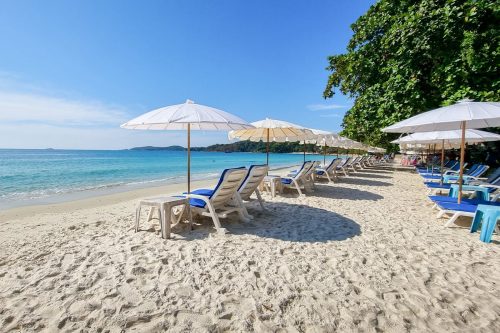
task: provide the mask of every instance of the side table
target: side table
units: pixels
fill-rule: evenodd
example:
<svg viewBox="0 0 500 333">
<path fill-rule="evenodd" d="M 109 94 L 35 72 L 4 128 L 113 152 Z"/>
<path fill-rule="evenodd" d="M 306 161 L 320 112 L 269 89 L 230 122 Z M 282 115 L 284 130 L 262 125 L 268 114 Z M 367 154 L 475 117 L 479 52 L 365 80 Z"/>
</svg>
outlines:
<svg viewBox="0 0 500 333">
<path fill-rule="evenodd" d="M 172 213 L 172 208 L 179 206 L 183 206 L 179 214 L 179 219 L 175 222 L 178 223 L 181 217 L 184 210 L 189 203 L 187 198 L 177 197 L 157 197 L 153 198 L 141 199 L 136 209 L 136 216 L 135 231 L 137 232 L 139 229 L 139 225 L 141 209 L 144 206 L 151 207 L 148 217 L 148 221 L 152 220 L 154 210 L 158 210 L 160 223 L 161 231 L 162 238 L 166 239 L 170 238 L 171 227 Z M 191 224 L 191 217 L 189 217 L 190 222 Z"/>
</svg>

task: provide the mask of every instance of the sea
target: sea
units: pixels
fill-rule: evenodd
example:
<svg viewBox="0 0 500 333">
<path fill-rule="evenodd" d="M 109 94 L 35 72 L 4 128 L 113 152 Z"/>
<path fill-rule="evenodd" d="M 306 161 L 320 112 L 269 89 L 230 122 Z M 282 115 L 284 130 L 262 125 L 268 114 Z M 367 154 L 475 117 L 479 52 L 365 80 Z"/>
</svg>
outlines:
<svg viewBox="0 0 500 333">
<path fill-rule="evenodd" d="M 35 204 L 47 204 L 126 191 L 139 188 L 186 182 L 187 153 L 182 151 L 113 150 L 38 150 L 0 149 L 0 209 L 4 209 Z M 266 163 L 266 153 L 241 153 L 201 152 L 193 151 L 191 155 L 191 170 L 192 180 L 216 178 L 225 168 L 247 166 Z M 303 154 L 270 154 L 270 168 L 274 169 L 298 165 L 303 162 Z M 308 160 L 324 160 L 322 155 L 307 155 Z M 334 157 L 327 156 L 327 162 Z"/>
</svg>

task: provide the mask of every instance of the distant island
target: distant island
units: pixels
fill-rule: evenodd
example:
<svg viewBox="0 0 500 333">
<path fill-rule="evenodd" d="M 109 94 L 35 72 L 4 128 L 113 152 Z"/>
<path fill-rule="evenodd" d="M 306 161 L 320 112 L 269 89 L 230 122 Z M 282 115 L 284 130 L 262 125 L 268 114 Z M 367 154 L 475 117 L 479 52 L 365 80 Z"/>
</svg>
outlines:
<svg viewBox="0 0 500 333">
<path fill-rule="evenodd" d="M 234 143 L 222 144 L 217 144 L 206 147 L 192 147 L 191 150 L 194 151 L 221 152 L 231 153 L 234 152 L 257 152 L 264 153 L 266 150 L 266 143 L 262 142 L 239 141 Z M 304 147 L 297 142 L 290 142 L 278 143 L 274 142 L 270 144 L 270 152 L 275 153 L 284 153 L 303 152 Z M 160 147 L 148 146 L 131 148 L 131 150 L 167 151 L 187 151 L 185 147 L 174 145 L 175 146 Z M 312 144 L 307 144 L 307 152 L 316 152 L 320 153 L 323 151 L 321 147 L 316 146 Z M 337 148 L 328 148 L 329 153 L 337 152 Z"/>
<path fill-rule="evenodd" d="M 172 145 L 174 146 L 160 147 L 149 146 L 137 147 L 132 148 L 129 150 L 141 150 L 160 151 L 182 151 L 186 150 L 186 148 L 176 145 Z"/>
</svg>

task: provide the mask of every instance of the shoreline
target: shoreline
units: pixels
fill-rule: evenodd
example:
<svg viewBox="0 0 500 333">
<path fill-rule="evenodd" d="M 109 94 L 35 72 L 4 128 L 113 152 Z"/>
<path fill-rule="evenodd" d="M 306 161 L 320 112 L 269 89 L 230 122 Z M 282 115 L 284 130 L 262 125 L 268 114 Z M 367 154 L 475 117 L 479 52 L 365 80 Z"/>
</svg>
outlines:
<svg viewBox="0 0 500 333">
<path fill-rule="evenodd" d="M 165 195 L 163 196 L 176 195 L 186 191 L 186 182 L 174 183 L 129 189 L 104 193 L 100 191 L 89 191 L 85 193 L 74 193 L 65 195 L 52 202 L 39 202 L 27 204 L 4 208 L 0 208 L 0 224 L 16 219 L 21 219 L 38 214 L 57 214 L 92 208 L 105 206 L 152 196 Z M 218 179 L 219 175 L 205 179 L 197 180 L 191 182 L 192 188 L 200 188 L 213 187 Z M 276 173 L 282 173 L 296 166 L 295 164 L 290 166 L 271 169 L 269 170 Z M 121 186 L 122 189 L 127 186 Z"/>
</svg>

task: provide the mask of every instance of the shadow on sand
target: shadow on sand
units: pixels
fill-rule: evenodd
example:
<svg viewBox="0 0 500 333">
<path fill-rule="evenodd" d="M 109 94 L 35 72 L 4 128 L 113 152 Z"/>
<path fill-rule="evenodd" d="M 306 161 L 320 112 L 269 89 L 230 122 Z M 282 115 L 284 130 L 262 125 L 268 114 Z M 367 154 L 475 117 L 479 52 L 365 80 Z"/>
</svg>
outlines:
<svg viewBox="0 0 500 333">
<path fill-rule="evenodd" d="M 316 197 L 321 197 L 334 199 L 355 200 L 353 201 L 362 200 L 366 200 L 375 201 L 383 199 L 383 196 L 372 192 L 355 189 L 341 186 L 341 184 L 329 185 L 316 184 L 315 191 L 308 195 Z"/>
<path fill-rule="evenodd" d="M 362 170 L 360 171 L 355 172 L 357 173 L 351 173 L 352 176 L 364 177 L 366 178 L 385 179 L 390 179 L 393 177 L 381 174 L 380 174 L 376 171 Z"/>
<path fill-rule="evenodd" d="M 344 177 L 339 180 L 339 184 L 347 184 L 365 186 L 392 186 L 392 184 L 385 182 L 374 180 L 367 179 L 363 178 L 356 178 L 355 176 L 352 176 L 348 177 Z"/>
<path fill-rule="evenodd" d="M 229 235 L 215 237 L 231 239 L 231 235 L 251 235 L 259 237 L 277 239 L 285 241 L 313 243 L 317 242 L 342 241 L 361 234 L 360 227 L 355 221 L 333 212 L 322 209 L 304 205 L 279 202 L 266 202 L 267 211 L 263 212 L 258 209 L 249 209 L 249 213 L 255 217 L 251 222 L 239 222 L 234 214 L 229 219 L 221 219 L 222 226 L 227 229 Z M 208 218 L 198 218 L 194 230 L 190 231 L 185 227 L 180 230 L 173 231 L 185 240 L 206 239 L 211 234 L 216 235 L 212 220 Z"/>
</svg>

